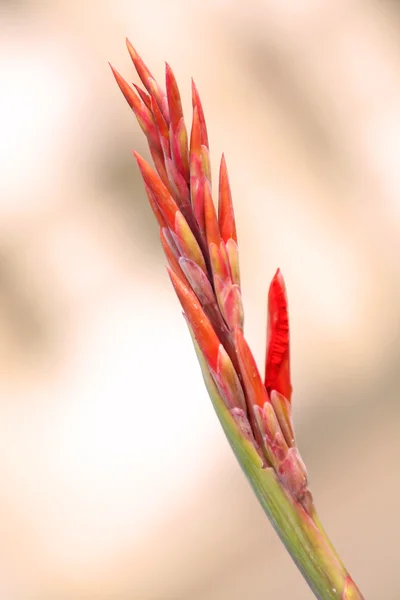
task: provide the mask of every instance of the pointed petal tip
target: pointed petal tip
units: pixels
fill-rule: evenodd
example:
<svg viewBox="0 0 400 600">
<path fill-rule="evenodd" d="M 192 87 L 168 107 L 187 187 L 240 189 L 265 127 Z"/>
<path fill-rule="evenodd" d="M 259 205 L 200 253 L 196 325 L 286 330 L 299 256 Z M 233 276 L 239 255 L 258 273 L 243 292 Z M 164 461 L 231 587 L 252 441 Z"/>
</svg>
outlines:
<svg viewBox="0 0 400 600">
<path fill-rule="evenodd" d="M 286 304 L 286 311 L 287 309 L 287 295 L 285 281 L 280 267 L 278 267 L 271 281 L 269 292 L 269 296 L 271 296 L 271 301 L 273 300 L 272 296 L 275 295 L 283 294 L 283 300 Z"/>
<path fill-rule="evenodd" d="M 178 87 L 175 75 L 171 67 L 168 62 L 165 61 L 165 74 L 167 93 L 168 95 L 168 88 L 173 88 L 173 92 L 175 92 L 178 88 Z"/>
<path fill-rule="evenodd" d="M 124 84 L 128 85 L 127 83 L 120 74 L 117 70 L 111 63 L 112 62 L 108 62 L 108 64 L 117 83 L 121 90 L 123 94 L 124 92 L 122 88 L 124 85 Z"/>
<path fill-rule="evenodd" d="M 198 104 L 200 100 L 199 93 L 195 82 L 193 78 L 191 78 L 191 85 L 192 99 L 192 103 L 193 107 L 197 105 L 199 105 Z"/>
<path fill-rule="evenodd" d="M 157 177 L 157 176 L 154 170 L 146 159 L 141 156 L 136 150 L 132 150 L 132 153 L 142 173 L 146 173 L 150 176 L 152 176 Z"/>
<path fill-rule="evenodd" d="M 121 78 L 122 80 L 122 77 L 115 67 L 110 63 L 112 62 L 108 62 L 108 64 L 114 76 L 118 83 L 118 79 Z"/>
<path fill-rule="evenodd" d="M 135 150 L 132 150 L 132 153 L 139 166 L 145 163 L 146 162 L 144 158 Z"/>
<path fill-rule="evenodd" d="M 197 106 L 199 95 L 197 88 L 197 87 L 193 78 L 191 78 L 191 85 L 192 103 L 192 107 L 195 108 Z"/>
<path fill-rule="evenodd" d="M 127 102 L 135 114 L 143 131 L 148 135 L 150 131 L 149 129 L 151 116 L 140 97 L 136 94 L 134 90 L 116 69 L 109 63 L 115 79 L 121 91 Z"/>
<path fill-rule="evenodd" d="M 134 47 L 128 38 L 127 36 L 126 38 L 126 45 L 130 55 L 132 59 L 133 60 L 139 57 L 139 56 Z"/>
</svg>

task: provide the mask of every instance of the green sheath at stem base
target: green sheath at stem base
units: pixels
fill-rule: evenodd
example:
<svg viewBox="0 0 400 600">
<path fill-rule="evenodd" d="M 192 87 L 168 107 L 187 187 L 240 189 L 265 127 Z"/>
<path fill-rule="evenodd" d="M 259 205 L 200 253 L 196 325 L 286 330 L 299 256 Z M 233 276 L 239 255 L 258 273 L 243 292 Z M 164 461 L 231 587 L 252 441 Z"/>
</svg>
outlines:
<svg viewBox="0 0 400 600">
<path fill-rule="evenodd" d="M 196 351 L 202 370 L 205 383 L 214 407 L 231 447 L 258 499 L 274 528 L 317 598 L 321 600 L 365 600 L 352 580 L 325 533 L 316 515 L 310 516 L 302 506 L 287 493 L 271 467 L 263 468 L 262 460 L 253 444 L 240 430 L 224 403 L 208 370 L 204 357 L 192 335 Z"/>
</svg>

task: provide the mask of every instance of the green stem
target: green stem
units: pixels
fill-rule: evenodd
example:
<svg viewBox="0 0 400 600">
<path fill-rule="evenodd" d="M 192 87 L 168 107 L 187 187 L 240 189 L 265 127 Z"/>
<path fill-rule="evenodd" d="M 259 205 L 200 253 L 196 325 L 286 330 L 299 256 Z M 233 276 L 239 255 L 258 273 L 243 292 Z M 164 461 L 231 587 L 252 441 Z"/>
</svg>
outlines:
<svg viewBox="0 0 400 600">
<path fill-rule="evenodd" d="M 287 493 L 271 467 L 263 468 L 262 461 L 252 442 L 241 432 L 231 414 L 225 405 L 210 375 L 202 354 L 194 340 L 196 350 L 210 397 L 229 442 L 245 474 L 268 518 L 318 600 L 365 600 L 349 575 L 322 527 L 316 514 L 310 516 L 302 506 Z"/>
</svg>

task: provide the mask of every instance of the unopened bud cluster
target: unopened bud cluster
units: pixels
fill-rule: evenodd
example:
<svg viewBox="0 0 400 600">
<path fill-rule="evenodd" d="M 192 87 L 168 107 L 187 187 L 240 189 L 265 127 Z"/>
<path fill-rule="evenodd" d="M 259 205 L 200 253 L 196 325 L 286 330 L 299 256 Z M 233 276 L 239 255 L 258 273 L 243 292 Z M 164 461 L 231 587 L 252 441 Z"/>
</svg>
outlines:
<svg viewBox="0 0 400 600">
<path fill-rule="evenodd" d="M 278 269 L 271 283 L 268 301 L 268 328 L 265 381 L 261 377 L 243 333 L 243 310 L 240 283 L 236 229 L 226 162 L 221 158 L 218 189 L 218 215 L 213 203 L 208 135 L 202 106 L 196 86 L 192 82 L 192 100 L 193 114 L 190 137 L 186 129 L 179 90 L 172 70 L 166 65 L 166 92 L 156 81 L 131 44 L 127 42 L 129 52 L 145 90 L 136 85 L 132 87 L 113 69 L 116 80 L 147 138 L 155 170 L 140 156 L 135 154 L 149 200 L 160 228 L 160 239 L 169 264 L 169 274 L 184 311 L 185 316 L 219 393 L 243 435 L 252 441 L 266 468 L 272 468 L 288 493 L 300 502 L 309 497 L 306 471 L 296 446 L 291 417 L 291 390 L 289 360 L 289 331 L 286 293 L 282 276 Z"/>
</svg>

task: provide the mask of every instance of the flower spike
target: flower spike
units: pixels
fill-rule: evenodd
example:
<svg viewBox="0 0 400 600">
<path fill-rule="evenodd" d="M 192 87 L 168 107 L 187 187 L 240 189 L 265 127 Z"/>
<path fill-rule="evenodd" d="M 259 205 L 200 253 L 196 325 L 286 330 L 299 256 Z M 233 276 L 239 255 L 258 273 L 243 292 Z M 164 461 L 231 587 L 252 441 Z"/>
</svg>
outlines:
<svg viewBox="0 0 400 600">
<path fill-rule="evenodd" d="M 192 80 L 192 104 L 193 112 L 189 143 L 178 85 L 170 66 L 166 65 L 166 93 L 157 82 L 131 43 L 127 41 L 128 51 L 145 89 L 129 85 L 116 70 L 111 67 L 119 87 L 133 111 L 147 139 L 155 170 L 138 154 L 134 153 L 151 207 L 158 222 L 161 242 L 168 264 L 168 273 L 183 310 L 201 367 L 206 387 L 227 437 L 264 510 L 315 594 L 321 600 L 364 600 L 325 534 L 317 516 L 304 465 L 296 444 L 292 419 L 288 311 L 285 286 L 279 268 L 272 280 L 268 295 L 268 324 L 265 377 L 263 382 L 243 330 L 244 319 L 240 281 L 237 236 L 230 185 L 224 154 L 220 163 L 218 215 L 213 202 L 208 132 L 198 90 Z"/>
</svg>

